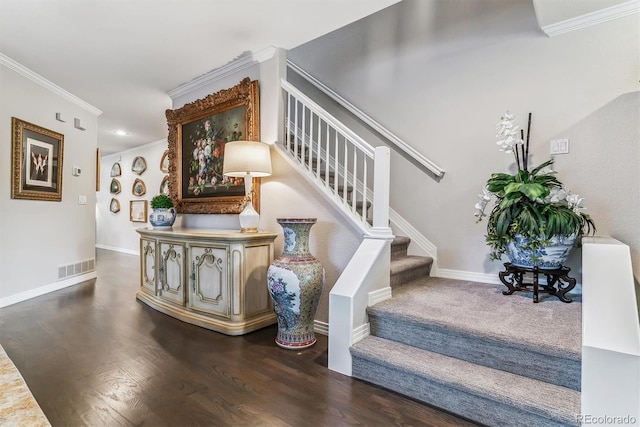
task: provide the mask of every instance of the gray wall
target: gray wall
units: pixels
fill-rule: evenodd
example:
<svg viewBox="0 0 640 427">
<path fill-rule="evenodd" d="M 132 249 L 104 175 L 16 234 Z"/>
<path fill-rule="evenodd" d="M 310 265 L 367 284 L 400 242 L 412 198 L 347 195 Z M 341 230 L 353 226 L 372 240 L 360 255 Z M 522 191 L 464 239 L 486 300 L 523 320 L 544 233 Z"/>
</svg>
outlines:
<svg viewBox="0 0 640 427">
<path fill-rule="evenodd" d="M 97 118 L 95 114 L 79 106 L 54 90 L 36 83 L 10 68 L 0 64 L 0 160 L 0 200 L 0 271 L 0 307 L 52 291 L 79 282 L 82 275 L 73 276 L 58 281 L 58 267 L 95 259 L 95 206 L 97 131 Z M 12 116 L 64 135 L 63 155 L 62 202 L 11 199 L 11 175 L 12 141 L 11 120 Z M 85 131 L 76 130 L 73 125 L 75 117 L 79 118 Z M 72 175 L 73 165 L 82 169 L 81 175 L 76 177 Z M 86 196 L 87 205 L 78 205 L 79 195 Z M 57 111 L 65 120 L 65 124 L 55 119 Z"/>
<path fill-rule="evenodd" d="M 405 0 L 376 14 L 289 51 L 289 58 L 374 118 L 447 171 L 443 180 L 437 182 L 398 155 L 392 155 L 392 207 L 438 247 L 439 268 L 454 272 L 483 274 L 496 272 L 503 266 L 488 259 L 488 250 L 484 241 L 485 225 L 475 223 L 473 213 L 477 194 L 491 173 L 508 171 L 513 158 L 496 150 L 495 125 L 504 111 L 511 110 L 524 126 L 528 112 L 533 113 L 532 136 L 532 160 L 535 165 L 549 158 L 549 141 L 556 137 L 571 137 L 571 153 L 558 157 L 557 170 L 567 186 L 581 194 L 601 234 L 615 234 L 632 247 L 638 275 L 639 204 L 632 198 L 638 195 L 638 179 L 615 179 L 616 167 L 602 167 L 601 160 L 611 154 L 614 139 L 616 158 L 625 159 L 623 174 L 638 167 L 638 121 L 633 119 L 633 94 L 625 103 L 620 96 L 638 91 L 640 70 L 638 56 L 639 24 L 637 14 L 551 38 L 538 30 L 532 3 L 526 0 Z M 606 194 L 612 186 L 620 186 L 619 194 L 634 196 L 620 199 L 613 214 Z M 617 131 L 612 139 L 612 127 L 630 130 L 623 136 Z M 579 256 L 576 252 L 572 264 L 577 271 Z M 619 110 L 621 114 L 607 113 Z"/>
</svg>

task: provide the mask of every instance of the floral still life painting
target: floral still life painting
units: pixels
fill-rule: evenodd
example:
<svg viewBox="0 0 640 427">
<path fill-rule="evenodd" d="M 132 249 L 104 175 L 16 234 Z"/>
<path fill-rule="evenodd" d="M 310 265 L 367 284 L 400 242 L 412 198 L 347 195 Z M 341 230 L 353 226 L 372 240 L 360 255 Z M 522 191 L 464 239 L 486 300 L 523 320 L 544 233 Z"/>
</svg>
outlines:
<svg viewBox="0 0 640 427">
<path fill-rule="evenodd" d="M 169 193 L 176 205 L 178 213 L 213 214 L 239 214 L 245 208 L 243 179 L 223 177 L 223 168 L 226 143 L 239 140 L 256 141 L 260 140 L 259 111 L 259 92 L 258 81 L 245 78 L 239 83 L 228 89 L 224 89 L 187 104 L 175 110 L 166 110 L 168 129 L 168 153 Z M 260 179 L 255 178 L 252 183 L 255 192 L 252 200 L 255 210 L 259 212 Z"/>
<path fill-rule="evenodd" d="M 186 194 L 183 194 L 183 198 L 205 195 L 209 193 L 221 193 L 227 195 L 239 196 L 244 195 L 244 179 L 223 176 L 223 164 L 225 143 L 241 139 L 246 134 L 244 107 L 237 107 L 227 111 L 183 125 L 183 149 L 192 156 L 183 155 L 183 169 L 185 173 L 183 179 L 188 181 Z"/>
</svg>

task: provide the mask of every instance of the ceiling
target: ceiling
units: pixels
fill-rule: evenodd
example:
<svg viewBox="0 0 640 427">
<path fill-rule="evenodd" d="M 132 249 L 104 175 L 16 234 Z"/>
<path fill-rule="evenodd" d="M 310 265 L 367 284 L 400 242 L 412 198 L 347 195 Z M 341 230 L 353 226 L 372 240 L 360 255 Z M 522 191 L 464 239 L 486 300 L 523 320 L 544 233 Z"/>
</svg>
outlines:
<svg viewBox="0 0 640 427">
<path fill-rule="evenodd" d="M 104 154 L 117 152 L 166 138 L 167 130 L 164 111 L 172 106 L 169 91 L 225 64 L 247 52 L 256 53 L 270 46 L 291 49 L 391 5 L 400 0 L 0 0 L 0 53 L 15 61 L 103 112 L 98 119 L 98 145 Z M 126 130 L 129 135 L 119 136 L 114 133 L 118 129 Z"/>
</svg>

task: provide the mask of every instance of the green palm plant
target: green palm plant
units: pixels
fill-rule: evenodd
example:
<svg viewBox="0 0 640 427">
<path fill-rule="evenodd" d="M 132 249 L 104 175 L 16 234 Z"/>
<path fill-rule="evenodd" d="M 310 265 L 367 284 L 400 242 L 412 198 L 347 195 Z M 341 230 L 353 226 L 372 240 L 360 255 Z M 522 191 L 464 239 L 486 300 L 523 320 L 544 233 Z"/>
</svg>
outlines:
<svg viewBox="0 0 640 427">
<path fill-rule="evenodd" d="M 518 139 L 518 129 L 511 114 L 507 111 L 498 124 L 498 137 L 504 137 L 498 143 L 503 151 L 514 154 L 518 169 L 516 174 L 493 173 L 479 196 L 480 200 L 476 205 L 477 223 L 485 216 L 484 211 L 489 201 L 495 198 L 495 204 L 488 217 L 486 240 L 491 249 L 490 259 L 499 260 L 506 251 L 507 245 L 514 240 L 514 236 L 521 235 L 527 243 L 527 248 L 535 251 L 541 247 L 548 245 L 551 236 L 560 236 L 567 237 L 575 235 L 578 243 L 583 234 L 589 234 L 595 231 L 595 224 L 581 205 L 582 200 L 579 196 L 570 194 L 555 176 L 556 172 L 550 169 L 555 160 L 551 159 L 529 171 L 528 166 L 529 155 L 528 151 L 529 137 L 523 145 L 524 133 L 521 129 Z M 528 134 L 530 129 L 531 115 L 529 115 L 529 125 Z"/>
</svg>

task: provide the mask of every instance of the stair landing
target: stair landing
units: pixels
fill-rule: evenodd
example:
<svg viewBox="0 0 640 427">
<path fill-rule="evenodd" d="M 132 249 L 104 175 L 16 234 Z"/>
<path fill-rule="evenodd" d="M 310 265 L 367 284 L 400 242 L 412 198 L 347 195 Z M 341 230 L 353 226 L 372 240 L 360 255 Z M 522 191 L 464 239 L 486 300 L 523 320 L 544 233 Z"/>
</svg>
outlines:
<svg viewBox="0 0 640 427">
<path fill-rule="evenodd" d="M 502 295 L 502 291 L 507 289 L 504 285 L 490 284 L 431 277 L 427 277 L 394 289 L 393 298 L 377 304 L 369 309 L 379 314 L 392 311 L 410 321 L 418 323 L 430 322 L 475 335 L 489 335 L 495 339 L 507 342 L 517 342 L 534 350 L 543 346 L 553 353 L 560 353 L 579 360 L 581 356 L 581 295 L 572 294 L 573 303 L 563 303 L 557 297 L 550 295 L 540 295 L 540 303 L 534 304 L 530 293 L 519 292 L 508 296 Z"/>
</svg>

